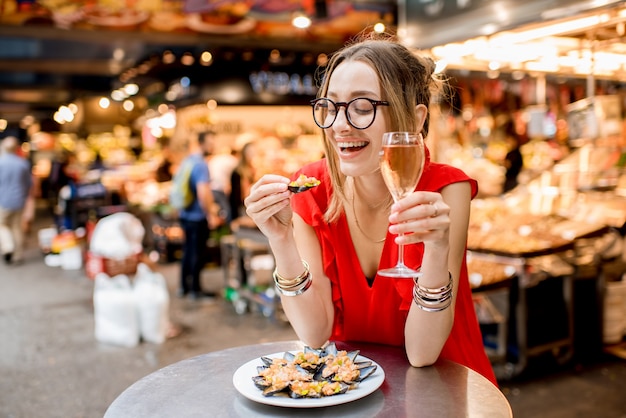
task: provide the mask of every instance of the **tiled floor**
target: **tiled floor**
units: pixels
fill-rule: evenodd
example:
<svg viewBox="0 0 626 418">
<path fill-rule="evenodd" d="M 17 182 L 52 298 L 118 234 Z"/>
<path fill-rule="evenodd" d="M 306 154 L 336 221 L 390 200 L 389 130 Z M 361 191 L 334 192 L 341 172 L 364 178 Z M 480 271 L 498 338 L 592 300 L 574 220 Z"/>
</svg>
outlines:
<svg viewBox="0 0 626 418">
<path fill-rule="evenodd" d="M 174 362 L 210 351 L 258 342 L 296 339 L 295 334 L 285 321 L 265 317 L 260 311 L 237 315 L 232 304 L 221 299 L 201 302 L 171 298 L 169 313 L 170 321 L 180 333 L 161 344 L 144 343 L 128 348 L 100 344 L 94 339 L 93 282 L 87 279 L 81 270 L 67 270 L 46 266 L 32 236 L 25 264 L 13 267 L 0 264 L 0 417 L 12 418 L 51 417 L 101 417 L 110 403 L 133 382 L 158 369 Z M 516 418 L 533 417 L 551 418 L 590 417 L 617 418 L 626 416 L 626 360 L 607 354 L 584 364 L 577 362 L 558 367 L 548 360 L 535 359 L 526 373 L 511 381 L 501 382 L 501 389 L 509 400 Z M 170 294 L 174 294 L 178 269 L 176 264 L 160 264 L 157 268 L 167 279 Z M 207 270 L 203 280 L 209 290 L 221 291 L 223 280 L 220 270 Z"/>
</svg>

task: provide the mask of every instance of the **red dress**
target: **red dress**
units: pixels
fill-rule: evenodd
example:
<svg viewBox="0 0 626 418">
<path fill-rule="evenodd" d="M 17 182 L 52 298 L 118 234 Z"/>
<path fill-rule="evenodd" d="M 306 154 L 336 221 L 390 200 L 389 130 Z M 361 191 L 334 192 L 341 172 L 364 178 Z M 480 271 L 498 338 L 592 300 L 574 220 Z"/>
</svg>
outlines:
<svg viewBox="0 0 626 418">
<path fill-rule="evenodd" d="M 413 280 L 376 277 L 371 288 L 360 266 L 351 238 L 345 214 L 335 223 L 326 223 L 323 217 L 330 198 L 330 181 L 325 160 L 321 160 L 303 167 L 295 176 L 301 173 L 321 179 L 321 185 L 307 192 L 294 195 L 292 201 L 293 210 L 315 229 L 322 251 L 324 272 L 331 281 L 334 310 L 334 322 L 331 339 L 335 341 L 359 341 L 404 347 L 404 327 L 412 299 Z M 467 267 L 464 258 L 455 308 L 455 319 L 450 335 L 439 356 L 462 364 L 476 371 L 497 384 L 493 370 L 485 352 L 469 286 Z M 425 168 L 418 186 L 418 190 L 439 191 L 445 186 L 453 183 L 466 181 L 471 184 L 473 198 L 477 192 L 477 183 L 457 168 L 429 161 L 427 156 Z M 393 241 L 394 235 L 388 233 L 378 268 L 392 267 L 397 259 L 397 246 Z M 420 268 L 423 254 L 423 243 L 405 246 L 405 263 L 412 268 Z"/>
</svg>

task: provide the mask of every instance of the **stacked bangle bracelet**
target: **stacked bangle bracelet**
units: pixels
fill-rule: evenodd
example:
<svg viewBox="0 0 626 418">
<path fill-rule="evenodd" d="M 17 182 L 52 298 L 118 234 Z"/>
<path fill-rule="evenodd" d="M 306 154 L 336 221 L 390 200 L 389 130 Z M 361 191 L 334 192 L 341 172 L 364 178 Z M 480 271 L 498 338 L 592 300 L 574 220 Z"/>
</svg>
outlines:
<svg viewBox="0 0 626 418">
<path fill-rule="evenodd" d="M 293 279 L 287 279 L 280 276 L 276 268 L 273 273 L 273 277 L 277 291 L 282 295 L 287 296 L 297 296 L 305 292 L 311 286 L 312 282 L 309 266 L 306 261 L 302 260 L 302 263 L 305 269 L 300 275 Z"/>
<path fill-rule="evenodd" d="M 449 275 L 449 281 L 447 285 L 439 288 L 428 288 L 420 285 L 417 279 L 414 280 L 413 299 L 417 306 L 421 309 L 428 312 L 438 312 L 446 309 L 451 305 L 452 299 L 452 293 L 453 280 L 450 272 Z"/>
</svg>

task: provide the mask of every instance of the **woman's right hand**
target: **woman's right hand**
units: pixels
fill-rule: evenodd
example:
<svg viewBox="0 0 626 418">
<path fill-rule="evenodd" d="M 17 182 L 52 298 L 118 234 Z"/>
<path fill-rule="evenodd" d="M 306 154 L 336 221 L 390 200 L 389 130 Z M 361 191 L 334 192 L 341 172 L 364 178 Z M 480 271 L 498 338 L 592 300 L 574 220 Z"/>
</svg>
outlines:
<svg viewBox="0 0 626 418">
<path fill-rule="evenodd" d="M 287 234 L 290 230 L 293 213 L 290 204 L 290 197 L 292 193 L 288 189 L 288 185 L 290 181 L 287 177 L 273 174 L 266 174 L 254 184 L 252 185 L 249 196 L 245 198 L 244 203 L 247 215 L 251 218 L 263 234 L 269 238 L 275 237 L 279 238 Z"/>
</svg>

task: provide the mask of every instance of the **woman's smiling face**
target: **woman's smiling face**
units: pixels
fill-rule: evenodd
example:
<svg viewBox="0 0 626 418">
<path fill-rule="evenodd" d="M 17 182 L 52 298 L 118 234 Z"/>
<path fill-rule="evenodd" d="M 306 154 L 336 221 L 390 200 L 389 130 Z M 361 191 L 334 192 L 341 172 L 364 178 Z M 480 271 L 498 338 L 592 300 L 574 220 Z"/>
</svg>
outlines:
<svg viewBox="0 0 626 418">
<path fill-rule="evenodd" d="M 335 150 L 339 158 L 340 169 L 344 175 L 353 176 L 372 174 L 379 169 L 379 155 L 382 145 L 382 135 L 387 129 L 385 114 L 388 110 L 388 106 L 379 106 L 376 110 L 376 117 L 371 126 L 362 130 L 355 128 L 348 123 L 344 107 L 339 109 L 336 119 L 331 127 L 325 130 L 326 134 Z M 345 61 L 337 66 L 330 78 L 326 97 L 335 102 L 346 102 L 359 97 L 375 100 L 382 100 L 378 76 L 372 67 L 360 61 Z"/>
</svg>

